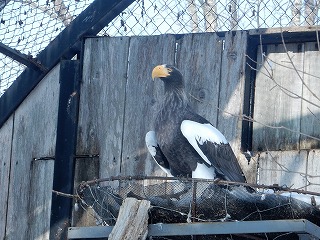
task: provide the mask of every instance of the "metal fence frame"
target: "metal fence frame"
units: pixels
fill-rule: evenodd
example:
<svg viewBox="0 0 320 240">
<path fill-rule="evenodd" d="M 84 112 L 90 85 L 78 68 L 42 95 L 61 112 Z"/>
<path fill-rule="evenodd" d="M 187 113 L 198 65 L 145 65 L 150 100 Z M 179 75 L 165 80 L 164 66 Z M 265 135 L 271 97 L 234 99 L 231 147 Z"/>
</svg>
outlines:
<svg viewBox="0 0 320 240">
<path fill-rule="evenodd" d="M 274 220 L 252 221 L 226 222 L 216 222 L 194 223 L 164 224 L 161 223 L 157 224 L 150 224 L 148 227 L 148 237 L 165 236 L 176 236 L 199 235 L 211 235 L 234 234 L 270 233 L 284 233 L 289 232 L 298 234 L 300 239 L 320 239 L 320 227 L 304 219 L 300 219 L 296 220 Z M 80 239 L 105 238 L 109 236 L 113 228 L 112 226 L 100 226 L 98 227 L 72 227 L 68 229 L 68 239 Z"/>
</svg>

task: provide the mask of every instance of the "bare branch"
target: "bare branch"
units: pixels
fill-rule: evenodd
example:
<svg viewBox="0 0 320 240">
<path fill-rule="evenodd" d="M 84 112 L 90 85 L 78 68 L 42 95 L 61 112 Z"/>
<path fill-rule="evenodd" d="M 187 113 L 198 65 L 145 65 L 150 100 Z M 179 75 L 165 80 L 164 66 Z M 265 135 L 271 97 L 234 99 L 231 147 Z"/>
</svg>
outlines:
<svg viewBox="0 0 320 240">
<path fill-rule="evenodd" d="M 274 78 L 272 75 L 265 66 L 261 66 L 270 74 L 268 75 L 260 71 L 260 74 L 262 74 L 270 79 L 275 83 L 277 87 L 279 87 L 282 92 L 289 96 L 293 98 L 299 98 L 304 101 L 318 108 L 320 108 L 320 105 L 316 104 L 313 102 L 301 96 L 300 95 L 293 92 L 285 87 L 281 86 Z M 259 70 L 253 67 L 248 64 L 247 64 L 251 69 L 256 71 L 258 72 Z M 254 61 L 253 59 L 248 56 L 247 56 L 250 60 Z"/>
<path fill-rule="evenodd" d="M 283 129 L 291 132 L 296 133 L 300 135 L 320 141 L 320 138 L 315 137 L 308 134 L 303 133 L 299 131 L 297 131 L 281 125 L 282 126 L 275 126 L 260 122 L 256 120 L 249 116 L 242 114 L 243 115 L 238 114 L 234 114 L 217 107 L 218 110 L 227 114 L 238 118 L 238 119 L 250 122 L 256 123 L 269 128 L 274 129 Z M 204 101 L 198 98 L 191 94 L 189 94 L 192 98 L 202 103 L 205 103 Z M 206 101 L 206 104 L 213 105 L 209 102 L 208 104 Z"/>
<path fill-rule="evenodd" d="M 123 181 L 128 180 L 128 181 L 133 180 L 149 180 L 147 179 L 156 180 L 173 180 L 188 181 L 211 182 L 218 185 L 235 186 L 246 186 L 254 188 L 263 189 L 272 189 L 275 191 L 280 193 L 285 192 L 293 192 L 313 195 L 318 196 L 320 196 L 320 193 L 298 189 L 290 189 L 288 186 L 270 185 L 258 184 L 252 183 L 236 182 L 220 180 L 191 178 L 179 177 L 170 177 L 150 176 L 115 176 L 113 177 L 96 179 L 91 181 L 87 181 L 80 184 L 84 186 L 88 187 L 92 185 L 95 185 L 102 182 L 119 181 L 119 180 Z"/>
</svg>

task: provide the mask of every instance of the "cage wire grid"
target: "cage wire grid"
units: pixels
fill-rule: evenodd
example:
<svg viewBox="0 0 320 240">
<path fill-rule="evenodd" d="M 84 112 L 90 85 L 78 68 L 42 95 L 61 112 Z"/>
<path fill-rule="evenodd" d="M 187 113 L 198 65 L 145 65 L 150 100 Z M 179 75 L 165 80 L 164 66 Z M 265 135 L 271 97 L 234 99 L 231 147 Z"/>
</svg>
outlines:
<svg viewBox="0 0 320 240">
<path fill-rule="evenodd" d="M 96 180 L 81 183 L 77 190 L 77 194 L 76 205 L 94 216 L 97 226 L 111 226 L 115 225 L 122 201 L 127 197 L 133 197 L 142 200 L 149 200 L 151 204 L 149 212 L 149 224 L 168 223 L 212 222 L 231 221 L 243 221 L 285 219 L 293 219 L 304 218 L 316 224 L 320 224 L 320 210 L 316 207 L 296 199 L 292 195 L 283 196 L 280 192 L 270 193 L 267 187 L 258 191 L 248 186 L 225 182 L 221 183 L 214 181 L 199 179 L 182 179 L 178 180 L 164 177 L 116 177 L 112 178 Z M 291 233 L 282 233 L 280 234 L 258 234 L 259 239 L 295 239 Z M 212 239 L 207 236 L 203 239 Z M 223 235 L 221 239 L 227 239 Z"/>
<path fill-rule="evenodd" d="M 194 32 L 205 32 L 239 30 L 307 25 L 316 25 L 320 22 L 318 16 L 319 8 L 319 1 L 315 0 L 310 1 L 304 0 L 253 1 L 247 0 L 187 0 L 183 1 L 173 0 L 169 1 L 159 0 L 136 0 L 97 35 L 120 36 L 145 35 L 155 35 L 168 33 L 179 34 Z M 0 42 L 7 46 L 31 57 L 35 57 L 42 50 L 90 4 L 94 1 L 92 0 L 0 0 Z M 26 67 L 22 64 L 5 55 L 0 53 L 0 97 Z"/>
</svg>

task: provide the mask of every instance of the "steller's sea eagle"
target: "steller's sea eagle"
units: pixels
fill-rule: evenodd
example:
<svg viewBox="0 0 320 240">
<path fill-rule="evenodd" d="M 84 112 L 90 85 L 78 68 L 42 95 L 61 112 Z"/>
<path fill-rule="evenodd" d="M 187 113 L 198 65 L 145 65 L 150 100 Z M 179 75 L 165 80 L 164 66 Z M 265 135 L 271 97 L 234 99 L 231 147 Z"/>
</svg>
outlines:
<svg viewBox="0 0 320 240">
<path fill-rule="evenodd" d="M 173 66 L 169 65 L 157 65 L 152 72 L 152 79 L 159 78 L 163 81 L 165 90 L 164 97 L 156 116 L 155 121 L 155 131 L 151 131 L 147 133 L 145 138 L 147 147 L 152 156 L 157 163 L 169 176 L 180 177 L 186 177 L 210 179 L 220 179 L 230 181 L 245 182 L 246 180 L 237 160 L 228 142 L 222 133 L 214 127 L 209 121 L 192 111 L 187 98 L 184 88 L 184 82 L 183 77 L 179 70 Z"/>
</svg>

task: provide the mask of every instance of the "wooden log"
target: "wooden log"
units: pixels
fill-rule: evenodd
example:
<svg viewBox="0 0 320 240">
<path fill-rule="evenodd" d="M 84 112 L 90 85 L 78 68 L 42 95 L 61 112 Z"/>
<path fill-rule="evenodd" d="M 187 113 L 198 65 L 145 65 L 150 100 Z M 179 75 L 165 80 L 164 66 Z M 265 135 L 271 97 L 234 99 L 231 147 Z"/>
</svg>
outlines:
<svg viewBox="0 0 320 240">
<path fill-rule="evenodd" d="M 109 236 L 108 240 L 116 240 L 121 239 L 123 240 L 128 239 L 132 240 L 136 239 L 142 240 L 146 239 L 148 231 L 148 213 L 150 206 L 150 201 L 146 200 L 138 200 L 134 198 L 126 198 L 123 203 L 121 207 L 119 212 L 118 219 L 112 231 Z"/>
</svg>

